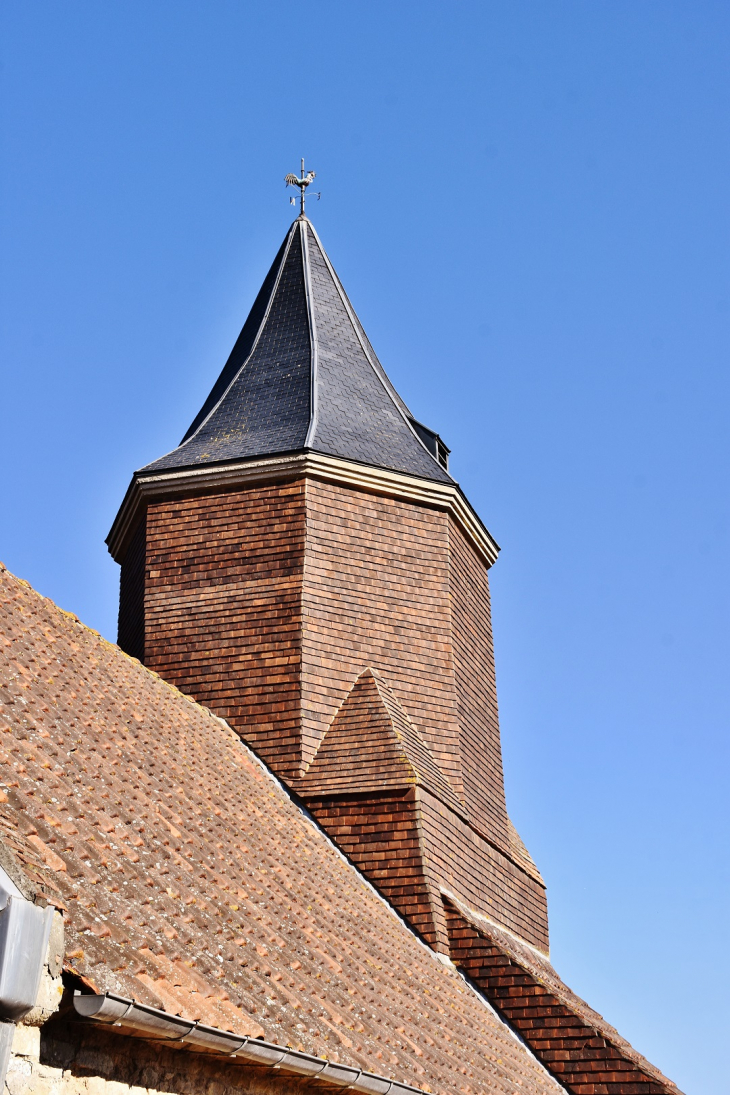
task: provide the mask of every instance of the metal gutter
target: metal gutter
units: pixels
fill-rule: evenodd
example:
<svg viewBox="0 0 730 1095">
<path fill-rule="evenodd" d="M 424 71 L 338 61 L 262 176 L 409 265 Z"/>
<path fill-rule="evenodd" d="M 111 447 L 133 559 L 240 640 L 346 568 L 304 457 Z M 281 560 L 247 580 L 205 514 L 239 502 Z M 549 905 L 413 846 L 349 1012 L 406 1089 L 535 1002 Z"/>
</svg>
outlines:
<svg viewBox="0 0 730 1095">
<path fill-rule="evenodd" d="M 193 1049 L 210 1051 L 261 1066 L 293 1073 L 299 1076 L 373 1095 L 423 1095 L 422 1090 L 354 1067 L 330 1061 L 255 1038 L 245 1037 L 182 1018 L 111 993 L 100 995 L 83 995 L 77 992 L 73 998 L 74 1008 L 80 1016 L 114 1027 L 122 1028 L 121 1032 L 144 1038 L 189 1045 Z"/>
</svg>

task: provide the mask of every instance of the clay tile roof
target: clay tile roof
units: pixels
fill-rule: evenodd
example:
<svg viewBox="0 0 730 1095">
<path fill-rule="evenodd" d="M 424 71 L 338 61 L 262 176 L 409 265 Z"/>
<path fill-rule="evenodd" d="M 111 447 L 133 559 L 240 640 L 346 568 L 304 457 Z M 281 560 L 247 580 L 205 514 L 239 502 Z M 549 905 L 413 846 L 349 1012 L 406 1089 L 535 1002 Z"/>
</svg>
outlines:
<svg viewBox="0 0 730 1095">
<path fill-rule="evenodd" d="M 0 683 L 1 833 L 27 876 L 35 878 L 67 906 L 66 966 L 96 992 L 110 991 L 162 1009 L 383 1074 L 427 1090 L 446 1093 L 557 1093 L 562 1089 L 452 966 L 446 965 L 411 932 L 226 725 L 4 570 L 0 572 Z"/>
<path fill-rule="evenodd" d="M 311 451 L 446 483 L 454 482 L 437 458 L 437 435 L 416 422 L 386 375 L 308 218 L 300 216 L 292 225 L 263 284 L 226 365 L 178 448 L 141 470 L 146 473 L 232 462 L 264 455 Z"/>
</svg>

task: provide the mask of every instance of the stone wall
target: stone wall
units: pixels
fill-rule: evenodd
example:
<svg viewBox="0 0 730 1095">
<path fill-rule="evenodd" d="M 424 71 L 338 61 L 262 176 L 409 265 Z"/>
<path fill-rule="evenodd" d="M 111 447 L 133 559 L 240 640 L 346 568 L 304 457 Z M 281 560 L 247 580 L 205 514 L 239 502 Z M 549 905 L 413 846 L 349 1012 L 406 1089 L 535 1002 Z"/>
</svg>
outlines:
<svg viewBox="0 0 730 1095">
<path fill-rule="evenodd" d="M 93 1026 L 54 1019 L 41 1028 L 20 1025 L 17 1030 L 3 1095 L 300 1095 L 305 1088 L 296 1076 L 243 1064 L 236 1064 L 225 1058 L 194 1052 L 184 1048 L 172 1049 Z"/>
</svg>

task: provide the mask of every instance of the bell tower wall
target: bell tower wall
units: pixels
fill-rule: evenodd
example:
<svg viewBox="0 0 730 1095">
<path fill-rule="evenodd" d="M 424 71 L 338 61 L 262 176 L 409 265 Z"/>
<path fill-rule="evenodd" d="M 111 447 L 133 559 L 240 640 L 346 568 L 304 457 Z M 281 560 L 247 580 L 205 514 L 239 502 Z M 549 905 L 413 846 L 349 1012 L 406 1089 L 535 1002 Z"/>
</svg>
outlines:
<svg viewBox="0 0 730 1095">
<path fill-rule="evenodd" d="M 509 848 L 498 717 L 487 567 L 448 511 L 311 478 L 307 479 L 307 530 L 304 571 L 302 664 L 304 763 L 309 764 L 323 735 L 360 673 L 367 667 L 377 668 L 388 680 L 462 802 L 473 827 L 504 850 Z"/>
<path fill-rule="evenodd" d="M 507 819 L 498 711 L 489 583 L 487 567 L 453 518 L 449 516 L 449 586 L 451 602 L 452 645 L 465 799 L 472 826 L 504 847 L 508 844 Z"/>
<path fill-rule="evenodd" d="M 307 532 L 304 573 L 304 620 L 302 672 L 305 763 L 311 761 L 324 734 L 361 672 L 368 667 L 377 668 L 395 687 L 400 700 L 456 792 L 463 798 L 455 670 L 452 652 L 448 520 L 443 511 L 330 482 L 307 479 Z"/>
<path fill-rule="evenodd" d="M 223 718 L 303 799 L 328 832 L 433 946 L 447 947 L 440 887 L 542 948 L 548 947 L 544 884 L 511 827 L 505 810 L 486 564 L 447 507 L 397 496 L 310 473 L 285 479 L 147 498 L 146 513 L 127 547 L 122 566 L 120 632 L 129 638 L 128 652 Z M 405 772 L 402 790 L 378 791 L 365 801 L 355 788 L 357 773 L 344 753 L 330 791 L 313 796 L 302 779 L 340 708 L 367 668 L 381 674 L 456 795 L 449 807 L 415 785 Z"/>
<path fill-rule="evenodd" d="M 284 779 L 297 775 L 300 765 L 301 712 L 301 602 L 305 530 L 305 497 L 303 480 L 152 501 L 147 508 L 144 664 L 229 722 Z"/>
</svg>

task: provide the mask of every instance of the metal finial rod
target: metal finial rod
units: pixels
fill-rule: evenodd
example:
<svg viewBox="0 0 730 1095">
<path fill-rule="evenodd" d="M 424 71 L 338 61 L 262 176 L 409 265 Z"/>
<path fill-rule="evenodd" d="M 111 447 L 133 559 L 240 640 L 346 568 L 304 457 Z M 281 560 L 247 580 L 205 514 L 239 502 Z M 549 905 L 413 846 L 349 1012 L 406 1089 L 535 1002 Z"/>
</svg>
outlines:
<svg viewBox="0 0 730 1095">
<path fill-rule="evenodd" d="M 301 177 L 298 178 L 295 174 L 289 173 L 285 178 L 285 184 L 300 187 L 300 215 L 304 215 L 305 211 L 305 191 L 317 175 L 314 171 L 309 171 L 305 176 L 305 168 L 304 157 L 301 160 Z"/>
</svg>

